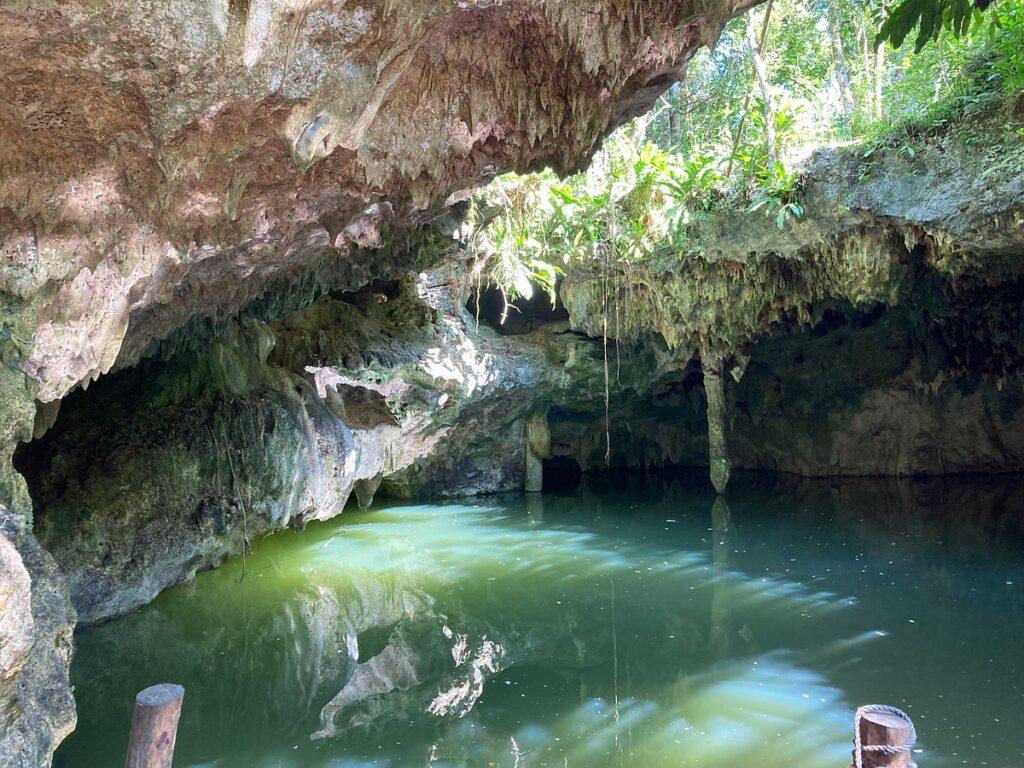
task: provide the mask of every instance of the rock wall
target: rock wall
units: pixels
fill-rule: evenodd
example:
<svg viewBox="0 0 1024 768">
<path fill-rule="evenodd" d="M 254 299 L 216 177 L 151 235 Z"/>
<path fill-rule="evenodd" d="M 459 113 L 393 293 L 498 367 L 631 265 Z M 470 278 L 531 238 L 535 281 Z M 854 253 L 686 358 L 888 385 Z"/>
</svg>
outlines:
<svg viewBox="0 0 1024 768">
<path fill-rule="evenodd" d="M 0 505 L 0 763 L 11 768 L 35 768 L 48 763 L 53 748 L 75 728 L 76 714 L 68 678 L 75 614 L 68 597 L 67 585 L 52 557 L 41 548 L 31 532 L 24 530 L 24 521 Z"/>
<path fill-rule="evenodd" d="M 725 380 L 725 430 L 734 468 L 778 471 L 807 476 L 909 476 L 1020 471 L 1024 466 L 1024 381 L 1020 374 L 966 377 L 951 361 L 953 354 L 938 330 L 922 328 L 906 310 L 877 308 L 875 312 L 835 311 L 809 329 L 752 345 L 742 380 Z M 672 466 L 709 466 L 706 395 L 699 362 L 665 373 L 641 396 L 613 399 L 611 415 L 612 467 L 637 469 Z M 604 468 L 604 427 L 598 402 L 587 408 L 561 411 L 553 424 L 555 453 L 590 471 Z M 1011 316 L 1015 305 L 992 301 L 990 310 Z"/>
<path fill-rule="evenodd" d="M 795 194 L 806 212 L 778 226 L 773 218 L 747 212 L 747 200 L 726 198 L 686 232 L 691 248 L 683 253 L 665 251 L 646 263 L 623 266 L 606 275 L 571 269 L 560 292 L 574 327 L 594 337 L 602 333 L 604 306 L 616 307 L 615 333 L 622 343 L 655 345 L 682 368 L 697 358 L 732 372 L 725 443 L 731 443 L 736 465 L 817 475 L 914 474 L 1021 470 L 1021 397 L 1024 345 L 1021 303 L 1024 289 L 1024 179 L 996 158 L 1024 158 L 1024 143 L 1009 128 L 1024 108 L 1019 100 L 999 110 L 915 139 L 913 152 L 884 146 L 869 156 L 853 148 L 821 150 L 806 166 Z M 629 406 L 620 414 L 627 445 L 640 463 L 708 463 L 707 439 L 690 430 L 709 426 L 705 415 L 665 413 L 648 422 Z M 590 467 L 595 428 L 563 436 L 563 452 Z M 723 442 L 717 427 L 711 433 L 720 465 Z M 662 384 L 684 388 L 685 373 Z M 871 331 L 882 312 L 886 322 Z"/>
<path fill-rule="evenodd" d="M 568 169 L 584 163 L 608 129 L 646 108 L 682 71 L 697 48 L 714 42 L 726 21 L 752 4 L 746 0 L 531 2 L 259 0 L 246 3 L 108 0 L 47 5 L 8 2 L 0 12 L 0 77 L 7 85 L 0 117 L 0 304 L 2 310 L 0 386 L 0 498 L 17 514 L 29 514 L 29 499 L 8 461 L 15 442 L 28 437 L 34 401 L 52 402 L 114 368 L 133 364 L 181 328 L 205 319 L 227 318 L 273 289 L 315 276 L 328 287 L 350 287 L 374 267 L 376 249 L 396 241 L 500 171 L 549 163 Z"/>
<path fill-rule="evenodd" d="M 356 290 L 377 278 L 397 278 L 430 254 L 407 247 L 422 227 L 499 172 L 551 163 L 566 170 L 582 165 L 608 130 L 650 106 L 700 46 L 714 43 L 724 23 L 756 0 L 527 0 L 523 2 L 394 0 L 180 0 L 35 3 L 16 0 L 0 8 L 0 374 L 0 505 L 31 522 L 33 499 L 11 460 L 17 444 L 41 436 L 53 422 L 61 399 L 112 371 L 181 351 L 169 390 L 151 387 L 137 370 L 109 388 L 136 387 L 150 400 L 144 416 L 97 397 L 134 425 L 116 427 L 73 406 L 63 429 L 99 446 L 95 459 L 68 451 L 67 487 L 49 487 L 47 501 L 62 498 L 38 529 L 71 562 L 91 563 L 70 580 L 86 620 L 125 609 L 242 547 L 247 536 L 341 508 L 350 491 L 368 499 L 390 460 L 391 423 L 348 428 L 332 411 L 347 405 L 353 387 L 261 370 L 265 329 L 235 322 L 239 314 L 270 323 L 334 290 Z M 88 527 L 89 511 L 71 500 L 104 497 L 123 518 Z M 49 754 L 26 748 L 18 758 L 45 766 Z M 131 487 L 154 503 L 135 508 L 123 495 Z M 142 457 L 158 461 L 180 477 L 148 471 Z M 136 485 L 102 488 L 108 471 Z M 188 409 L 173 392 L 190 392 L 203 412 Z M 238 453 L 215 448 L 222 439 L 238 443 Z M 81 602 L 85 581 L 94 597 Z M 117 537 L 150 536 L 133 544 Z"/>
<path fill-rule="evenodd" d="M 571 389 L 600 375 L 590 340 L 546 333 L 527 339 L 509 338 L 477 325 L 464 309 L 467 288 L 462 267 L 411 275 L 401 283 L 376 283 L 359 292 L 326 296 L 272 324 L 244 317 L 203 348 L 125 370 L 66 398 L 52 428 L 17 454 L 17 466 L 29 480 L 36 507 L 36 533 L 65 571 L 80 622 L 90 623 L 124 613 L 244 549 L 256 536 L 339 514 L 353 494 L 366 506 L 382 482 L 390 495 L 461 495 L 521 488 L 526 450 L 524 423 L 539 405 L 559 392 L 564 400 L 591 397 L 589 389 Z"/>
</svg>

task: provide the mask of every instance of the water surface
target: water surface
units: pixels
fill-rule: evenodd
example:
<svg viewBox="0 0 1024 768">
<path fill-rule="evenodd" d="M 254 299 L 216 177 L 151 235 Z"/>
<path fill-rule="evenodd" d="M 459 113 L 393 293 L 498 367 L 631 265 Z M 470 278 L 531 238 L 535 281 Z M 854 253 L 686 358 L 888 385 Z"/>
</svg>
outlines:
<svg viewBox="0 0 1024 768">
<path fill-rule="evenodd" d="M 59 768 L 122 765 L 134 692 L 155 682 L 179 682 L 187 688 L 174 765 L 226 768 L 355 768 L 359 766 L 701 766 L 707 768 L 846 768 L 855 705 L 879 702 L 905 707 L 918 725 L 921 766 L 1024 766 L 1024 645 L 1024 492 L 1018 479 L 903 483 L 876 481 L 803 483 L 740 478 L 722 503 L 700 481 L 634 482 L 617 489 L 604 480 L 569 494 L 497 497 L 467 504 L 387 505 L 254 542 L 252 553 L 166 593 L 142 611 L 79 633 L 73 672 L 80 726 L 58 753 Z"/>
</svg>

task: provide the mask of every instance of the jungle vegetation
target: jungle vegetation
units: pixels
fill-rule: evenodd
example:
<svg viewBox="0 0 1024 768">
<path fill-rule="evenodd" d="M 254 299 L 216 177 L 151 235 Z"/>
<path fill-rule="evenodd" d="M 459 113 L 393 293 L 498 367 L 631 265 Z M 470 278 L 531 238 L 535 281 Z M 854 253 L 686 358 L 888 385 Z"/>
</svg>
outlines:
<svg viewBox="0 0 1024 768">
<path fill-rule="evenodd" d="M 770 216 L 780 229 L 803 215 L 798 167 L 816 148 L 840 145 L 867 158 L 883 148 L 913 157 L 915 143 L 955 121 L 990 112 L 999 104 L 1019 104 L 1024 92 L 1024 0 L 904 0 L 895 4 L 877 0 L 771 0 L 729 24 L 715 49 L 697 54 L 683 81 L 669 90 L 650 112 L 608 136 L 589 169 L 561 179 L 552 172 L 500 176 L 473 198 L 468 225 L 478 283 L 490 282 L 504 293 L 507 312 L 515 299 L 529 296 L 538 288 L 553 294 L 559 275 L 571 265 L 607 273 L 637 265 L 672 266 L 692 252 L 691 225 L 724 203 L 743 206 L 750 215 Z M 967 136 L 965 140 L 1014 142 L 1024 148 L 1024 123 L 1019 121 L 1020 110 L 1007 109 L 1001 137 Z M 1024 167 L 1022 156 L 993 151 L 993 164 L 1015 162 Z"/>
</svg>

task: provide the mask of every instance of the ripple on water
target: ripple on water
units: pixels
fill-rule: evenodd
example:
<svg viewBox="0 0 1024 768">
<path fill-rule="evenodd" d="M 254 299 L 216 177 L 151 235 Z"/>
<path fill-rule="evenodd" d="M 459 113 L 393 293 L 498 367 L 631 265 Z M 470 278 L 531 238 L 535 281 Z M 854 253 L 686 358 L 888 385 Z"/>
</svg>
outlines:
<svg viewBox="0 0 1024 768">
<path fill-rule="evenodd" d="M 117 765 L 122 759 L 134 692 L 152 683 L 173 680 L 187 687 L 176 762 L 179 766 L 274 768 L 337 766 L 665 766 L 815 768 L 848 764 L 854 705 L 878 700 L 905 707 L 915 716 L 930 766 L 960 765 L 964 754 L 1006 768 L 1024 762 L 1022 736 L 1006 726 L 1022 703 L 1020 638 L 1024 629 L 1024 555 L 983 530 L 967 537 L 958 523 L 904 509 L 900 517 L 862 515 L 849 495 L 815 495 L 815 506 L 795 492 L 731 491 L 728 507 L 681 486 L 653 494 L 646 488 L 591 494 L 537 498 L 499 497 L 482 504 L 388 505 L 255 542 L 252 554 L 162 595 L 141 611 L 80 633 L 74 671 L 80 726 L 58 754 L 58 767 Z M 935 531 L 958 530 L 954 556 Z"/>
</svg>

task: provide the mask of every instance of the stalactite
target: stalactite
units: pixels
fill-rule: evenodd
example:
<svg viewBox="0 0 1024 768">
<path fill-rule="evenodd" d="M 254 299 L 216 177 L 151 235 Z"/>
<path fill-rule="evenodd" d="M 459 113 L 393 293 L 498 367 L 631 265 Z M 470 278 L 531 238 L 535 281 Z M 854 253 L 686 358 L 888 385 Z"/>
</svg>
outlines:
<svg viewBox="0 0 1024 768">
<path fill-rule="evenodd" d="M 713 485 L 718 493 L 724 493 L 731 474 L 731 460 L 729 455 L 725 431 L 725 406 L 722 357 L 714 353 L 702 351 L 701 356 L 704 384 L 707 402 L 707 410 L 710 476 Z"/>
<path fill-rule="evenodd" d="M 525 453 L 525 475 L 524 490 L 528 492 L 541 492 L 543 484 L 543 459 L 550 457 L 551 438 L 548 420 L 548 410 L 547 405 L 534 410 L 527 418 L 525 426 L 525 436 L 526 440 Z"/>
</svg>

